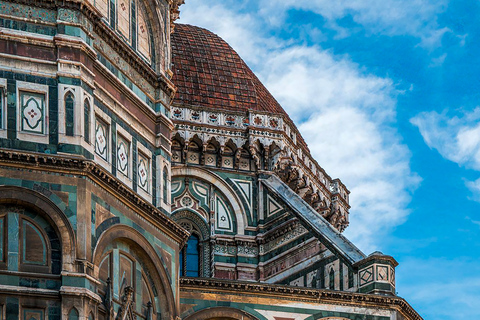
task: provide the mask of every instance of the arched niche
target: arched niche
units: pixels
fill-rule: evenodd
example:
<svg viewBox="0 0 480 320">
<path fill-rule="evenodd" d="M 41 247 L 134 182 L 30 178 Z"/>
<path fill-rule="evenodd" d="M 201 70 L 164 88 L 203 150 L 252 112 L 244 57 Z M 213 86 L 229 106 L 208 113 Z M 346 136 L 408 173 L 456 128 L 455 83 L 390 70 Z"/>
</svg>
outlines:
<svg viewBox="0 0 480 320">
<path fill-rule="evenodd" d="M 0 205 L 13 205 L 27 208 L 41 215 L 51 226 L 54 230 L 60 241 L 61 253 L 62 258 L 61 263 L 62 270 L 71 272 L 76 271 L 74 264 L 76 257 L 76 243 L 74 231 L 66 215 L 48 198 L 42 194 L 27 188 L 12 186 L 0 186 Z"/>
<path fill-rule="evenodd" d="M 233 308 L 225 307 L 212 307 L 214 308 L 209 308 L 201 310 L 189 315 L 182 319 L 187 320 L 262 320 L 250 314 L 245 311 Z"/>
<path fill-rule="evenodd" d="M 149 281 L 153 292 L 151 292 L 158 304 L 154 309 L 157 314 L 161 314 L 161 318 L 157 318 L 164 320 L 174 318 L 178 312 L 175 301 L 169 277 L 163 265 L 162 261 L 148 240 L 140 233 L 129 226 L 119 224 L 111 227 L 104 232 L 100 237 L 93 253 L 94 273 L 94 277 L 101 279 L 103 270 L 100 268 L 106 257 L 112 250 L 118 248 L 125 257 L 141 265 L 146 274 L 146 280 Z M 136 283 L 131 294 L 135 294 L 138 283 Z M 115 310 L 115 312 L 120 312 L 120 310 Z M 129 247 L 130 250 L 124 249 Z M 121 285 L 117 283 L 121 289 Z"/>
<path fill-rule="evenodd" d="M 172 181 L 174 177 L 190 177 L 205 181 L 209 184 L 214 184 L 215 186 L 229 202 L 235 216 L 236 228 L 236 233 L 242 236 L 245 232 L 245 227 L 247 224 L 247 218 L 246 211 L 241 200 L 234 190 L 219 176 L 207 170 L 195 167 L 172 167 Z"/>
<path fill-rule="evenodd" d="M 200 242 L 198 251 L 199 257 L 199 272 L 198 276 L 203 277 L 211 277 L 210 259 L 211 249 L 209 243 L 210 237 L 209 228 L 206 222 L 199 214 L 192 210 L 188 209 L 184 209 L 176 212 L 172 215 L 172 219 L 185 229 L 191 234 L 185 248 L 181 248 L 182 252 L 181 256 L 185 260 L 180 259 L 181 268 L 180 269 L 180 276 L 191 276 L 186 273 L 182 275 L 182 265 L 185 271 L 188 264 L 187 260 L 187 251 L 189 248 L 191 237 L 198 237 Z"/>
</svg>

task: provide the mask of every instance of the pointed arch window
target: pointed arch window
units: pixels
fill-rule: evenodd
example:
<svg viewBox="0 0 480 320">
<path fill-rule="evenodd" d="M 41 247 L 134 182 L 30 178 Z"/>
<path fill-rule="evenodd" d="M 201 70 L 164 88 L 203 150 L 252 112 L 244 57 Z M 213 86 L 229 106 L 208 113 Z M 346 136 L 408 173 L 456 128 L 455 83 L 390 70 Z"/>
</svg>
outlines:
<svg viewBox="0 0 480 320">
<path fill-rule="evenodd" d="M 68 320 L 78 320 L 79 318 L 79 314 L 77 310 L 73 307 L 69 313 Z"/>
<path fill-rule="evenodd" d="M 182 276 L 193 277 L 200 277 L 200 239 L 194 232 L 189 238 L 187 244 L 180 253 L 180 262 L 181 260 L 180 269 L 180 273 Z"/>
<path fill-rule="evenodd" d="M 72 93 L 68 93 L 65 97 L 65 134 L 68 136 L 74 136 L 74 97 Z"/>
<path fill-rule="evenodd" d="M 163 200 L 165 204 L 168 204 L 168 169 L 165 165 L 163 172 Z"/>
<path fill-rule="evenodd" d="M 329 274 L 329 289 L 334 290 L 335 288 L 335 273 L 333 268 L 331 268 Z"/>
<path fill-rule="evenodd" d="M 87 99 L 85 99 L 84 104 L 84 141 L 88 143 L 90 143 L 90 105 Z"/>
</svg>

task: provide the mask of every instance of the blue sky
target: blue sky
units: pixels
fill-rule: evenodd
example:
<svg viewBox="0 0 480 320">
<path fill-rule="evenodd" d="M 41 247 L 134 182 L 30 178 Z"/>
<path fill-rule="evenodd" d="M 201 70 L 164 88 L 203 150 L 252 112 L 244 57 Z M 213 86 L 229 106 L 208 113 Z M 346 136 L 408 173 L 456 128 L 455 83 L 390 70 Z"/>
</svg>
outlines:
<svg viewBox="0 0 480 320">
<path fill-rule="evenodd" d="M 379 250 L 396 258 L 400 264 L 397 270 L 397 291 L 426 319 L 480 319 L 480 313 L 480 165 L 480 29 L 477 21 L 480 14 L 480 1 L 373 0 L 187 0 L 181 8 L 181 22 L 202 26 L 220 35 L 238 52 L 295 121 L 320 165 L 333 177 L 339 177 L 351 191 L 351 223 L 345 234 L 367 254 Z"/>
</svg>

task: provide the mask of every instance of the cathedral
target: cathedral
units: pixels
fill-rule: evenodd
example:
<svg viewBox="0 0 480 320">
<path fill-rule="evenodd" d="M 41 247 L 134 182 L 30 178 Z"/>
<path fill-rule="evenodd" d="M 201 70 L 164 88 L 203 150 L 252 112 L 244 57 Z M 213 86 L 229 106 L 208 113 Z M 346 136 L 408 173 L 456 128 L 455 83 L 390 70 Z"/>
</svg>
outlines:
<svg viewBox="0 0 480 320">
<path fill-rule="evenodd" d="M 349 189 L 338 179 L 330 177 L 316 160 L 290 117 L 239 56 L 223 39 L 203 28 L 176 23 L 183 0 L 0 0 L 0 320 L 127 320 L 419 320 L 423 319 L 403 298 L 396 296 L 395 277 L 396 259 L 380 252 L 363 253 L 341 233 L 349 226 Z"/>
</svg>

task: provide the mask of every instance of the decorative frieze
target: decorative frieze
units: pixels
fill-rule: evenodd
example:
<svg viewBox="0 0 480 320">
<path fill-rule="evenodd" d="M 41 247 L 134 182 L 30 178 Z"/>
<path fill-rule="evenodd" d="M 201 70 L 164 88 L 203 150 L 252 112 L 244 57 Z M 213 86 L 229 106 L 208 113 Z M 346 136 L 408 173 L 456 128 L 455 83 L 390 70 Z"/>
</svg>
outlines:
<svg viewBox="0 0 480 320">
<path fill-rule="evenodd" d="M 286 233 L 281 235 L 281 236 L 270 241 L 266 243 L 262 244 L 259 245 L 259 253 L 263 255 L 281 246 L 302 236 L 308 233 L 308 230 L 300 224 L 297 224 L 295 228 Z"/>
</svg>

